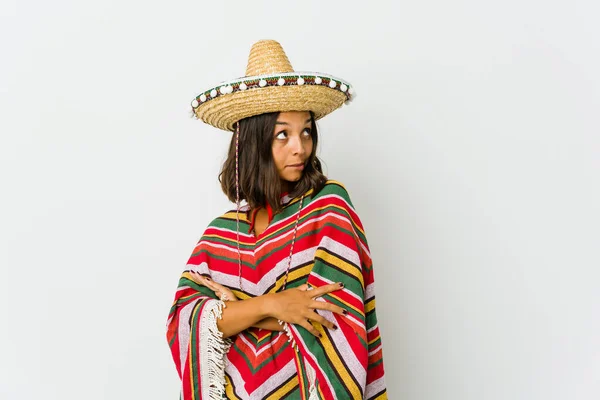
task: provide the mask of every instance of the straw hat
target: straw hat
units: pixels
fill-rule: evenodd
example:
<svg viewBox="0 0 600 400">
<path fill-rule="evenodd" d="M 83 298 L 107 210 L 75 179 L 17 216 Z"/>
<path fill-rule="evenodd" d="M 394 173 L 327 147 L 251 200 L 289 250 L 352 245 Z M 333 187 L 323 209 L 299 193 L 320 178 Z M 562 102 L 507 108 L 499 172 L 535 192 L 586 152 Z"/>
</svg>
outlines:
<svg viewBox="0 0 600 400">
<path fill-rule="evenodd" d="M 249 57 L 245 77 L 223 82 L 199 94 L 191 103 L 194 112 L 197 118 L 211 125 L 224 130 L 233 131 L 235 123 L 240 120 L 252 116 L 270 112 L 299 111 L 313 111 L 315 119 L 319 119 L 351 101 L 355 95 L 352 87 L 348 82 L 327 74 L 312 72 L 298 72 L 293 69 L 281 45 L 273 40 L 261 40 L 252 46 Z"/>
</svg>

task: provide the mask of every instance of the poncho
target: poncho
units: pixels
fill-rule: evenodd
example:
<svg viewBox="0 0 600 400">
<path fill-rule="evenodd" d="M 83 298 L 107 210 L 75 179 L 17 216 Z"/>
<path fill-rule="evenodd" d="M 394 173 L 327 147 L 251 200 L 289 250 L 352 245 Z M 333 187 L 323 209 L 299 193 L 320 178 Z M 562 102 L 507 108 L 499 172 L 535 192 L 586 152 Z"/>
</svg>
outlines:
<svg viewBox="0 0 600 400">
<path fill-rule="evenodd" d="M 240 300 L 280 291 L 283 285 L 300 198 L 281 197 L 283 210 L 275 215 L 265 231 L 257 237 L 249 231 L 251 224 L 247 204 L 240 213 L 240 244 L 242 263 L 243 292 L 239 290 L 238 246 L 236 236 L 236 210 L 229 211 L 211 222 L 195 247 L 181 276 L 167 323 L 167 338 L 181 382 L 181 400 L 212 399 L 387 399 L 381 339 L 376 316 L 373 266 L 364 229 L 345 188 L 340 182 L 329 180 L 319 192 L 314 194 L 312 189 L 306 193 L 298 225 L 286 290 L 307 283 L 311 288 L 338 282 L 344 283 L 344 288 L 316 299 L 333 303 L 349 311 L 346 317 L 319 309 L 318 313 L 336 324 L 340 329 L 331 330 L 312 322 L 323 337 L 317 338 L 301 326 L 289 324 L 292 341 L 282 332 L 251 327 L 225 340 L 215 326 L 225 304 L 211 290 L 192 281 L 190 270 L 202 274 L 231 289 Z"/>
</svg>

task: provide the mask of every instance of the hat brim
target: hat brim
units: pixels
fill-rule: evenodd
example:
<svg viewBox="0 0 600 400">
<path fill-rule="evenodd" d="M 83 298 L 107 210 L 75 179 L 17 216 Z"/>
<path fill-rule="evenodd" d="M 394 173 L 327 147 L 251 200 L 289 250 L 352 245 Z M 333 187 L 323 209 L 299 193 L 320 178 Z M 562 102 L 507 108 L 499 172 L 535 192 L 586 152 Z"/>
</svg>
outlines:
<svg viewBox="0 0 600 400">
<path fill-rule="evenodd" d="M 265 113 L 274 112 L 297 111 L 312 111 L 316 120 L 321 118 L 342 106 L 347 99 L 345 94 L 322 86 L 303 85 L 305 86 L 278 86 L 252 89 L 224 95 L 218 97 L 201 105 L 195 109 L 196 116 L 206 123 L 224 130 L 233 131 L 236 122 L 249 117 Z"/>
<path fill-rule="evenodd" d="M 269 112 L 301 111 L 312 111 L 315 119 L 319 119 L 340 107 L 346 102 L 350 102 L 355 95 L 353 90 L 348 83 L 338 78 L 323 74 L 293 72 L 278 74 L 247 77 L 224 83 L 197 96 L 192 103 L 193 110 L 198 119 L 217 128 L 233 132 L 235 123 L 242 119 Z"/>
</svg>

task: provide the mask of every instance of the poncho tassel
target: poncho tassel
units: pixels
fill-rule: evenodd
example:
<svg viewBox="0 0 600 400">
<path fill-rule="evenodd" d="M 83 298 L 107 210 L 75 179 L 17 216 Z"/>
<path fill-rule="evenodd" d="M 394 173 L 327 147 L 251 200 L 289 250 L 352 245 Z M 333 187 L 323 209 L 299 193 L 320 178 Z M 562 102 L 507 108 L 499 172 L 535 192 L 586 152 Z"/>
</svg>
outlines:
<svg viewBox="0 0 600 400">
<path fill-rule="evenodd" d="M 203 383 L 208 383 L 208 385 L 202 388 L 203 398 L 211 400 L 222 400 L 225 393 L 225 363 L 226 355 L 231 347 L 232 341 L 227 338 L 223 339 L 223 335 L 217 327 L 217 318 L 222 319 L 222 309 L 226 306 L 224 302 L 220 300 L 212 300 L 206 306 L 201 319 L 201 339 L 200 348 L 202 368 L 200 368 Z"/>
<path fill-rule="evenodd" d="M 319 398 L 316 383 L 316 374 L 312 366 L 307 363 L 306 365 L 306 369 L 307 375 L 309 382 L 309 399 L 307 400 L 319 400 Z"/>
</svg>

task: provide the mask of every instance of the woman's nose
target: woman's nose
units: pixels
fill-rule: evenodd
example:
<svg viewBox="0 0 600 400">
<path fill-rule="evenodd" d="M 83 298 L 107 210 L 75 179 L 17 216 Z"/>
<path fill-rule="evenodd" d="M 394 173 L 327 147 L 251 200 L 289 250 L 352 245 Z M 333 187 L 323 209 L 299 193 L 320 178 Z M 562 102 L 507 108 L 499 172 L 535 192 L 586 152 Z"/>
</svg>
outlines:
<svg viewBox="0 0 600 400">
<path fill-rule="evenodd" d="M 291 140 L 291 145 L 293 154 L 305 154 L 306 150 L 304 146 L 306 146 L 305 145 L 302 140 L 299 136 L 293 136 Z"/>
</svg>

